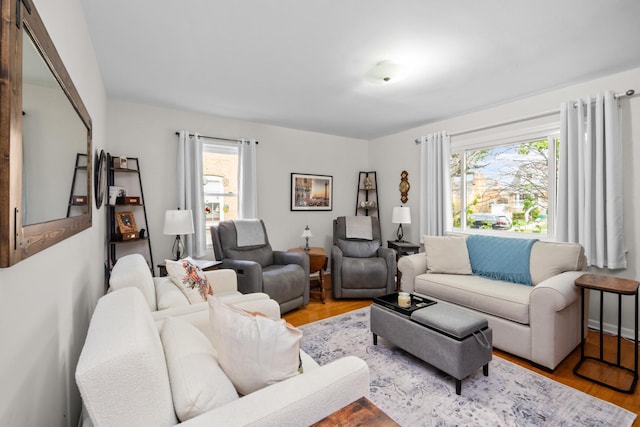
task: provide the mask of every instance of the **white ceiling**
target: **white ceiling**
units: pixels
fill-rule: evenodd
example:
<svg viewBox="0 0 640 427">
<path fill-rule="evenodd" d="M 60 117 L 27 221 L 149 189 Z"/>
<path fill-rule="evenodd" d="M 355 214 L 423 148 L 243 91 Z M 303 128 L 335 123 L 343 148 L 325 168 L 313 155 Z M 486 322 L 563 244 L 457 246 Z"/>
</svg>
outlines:
<svg viewBox="0 0 640 427">
<path fill-rule="evenodd" d="M 526 1 L 500 0 L 304 0 L 81 0 L 109 97 L 136 102 L 342 136 L 371 139 L 489 106 L 640 66 L 640 0 L 548 0 Z M 409 77 L 393 85 L 373 85 L 362 78 L 373 65 L 382 60 L 393 60 L 410 66 Z"/>
</svg>

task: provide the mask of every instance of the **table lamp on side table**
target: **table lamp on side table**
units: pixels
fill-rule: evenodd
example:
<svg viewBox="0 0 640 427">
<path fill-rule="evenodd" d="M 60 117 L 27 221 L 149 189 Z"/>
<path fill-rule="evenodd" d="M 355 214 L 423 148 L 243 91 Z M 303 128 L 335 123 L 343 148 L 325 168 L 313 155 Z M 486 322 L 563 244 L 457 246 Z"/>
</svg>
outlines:
<svg viewBox="0 0 640 427">
<path fill-rule="evenodd" d="M 410 208 L 402 206 L 400 207 L 394 207 L 392 214 L 392 223 L 399 224 L 397 232 L 396 242 L 403 242 L 403 231 L 402 224 L 411 224 Z"/>
<path fill-rule="evenodd" d="M 163 234 L 168 235 L 176 235 L 172 249 L 172 253 L 174 256 L 176 261 L 179 260 L 184 253 L 184 246 L 181 240 L 181 235 L 186 234 L 194 234 L 194 225 L 191 210 L 176 210 L 167 210 L 165 213 L 164 227 Z"/>
<path fill-rule="evenodd" d="M 308 224 L 303 231 L 301 237 L 305 238 L 305 245 L 304 249 L 307 253 L 309 250 L 309 238 L 313 236 L 310 230 Z"/>
</svg>

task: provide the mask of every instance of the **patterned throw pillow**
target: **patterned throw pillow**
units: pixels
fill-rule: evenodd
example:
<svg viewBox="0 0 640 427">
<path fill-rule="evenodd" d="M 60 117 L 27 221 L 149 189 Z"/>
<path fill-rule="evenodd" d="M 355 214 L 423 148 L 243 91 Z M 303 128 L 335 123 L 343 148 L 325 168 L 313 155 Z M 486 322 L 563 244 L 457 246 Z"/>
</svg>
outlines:
<svg viewBox="0 0 640 427">
<path fill-rule="evenodd" d="M 181 260 L 175 261 L 165 259 L 167 272 L 171 280 L 185 295 L 191 304 L 203 302 L 207 301 L 207 295 L 212 294 L 212 288 L 207 278 L 202 270 L 197 266 L 192 258 L 188 257 Z"/>
</svg>

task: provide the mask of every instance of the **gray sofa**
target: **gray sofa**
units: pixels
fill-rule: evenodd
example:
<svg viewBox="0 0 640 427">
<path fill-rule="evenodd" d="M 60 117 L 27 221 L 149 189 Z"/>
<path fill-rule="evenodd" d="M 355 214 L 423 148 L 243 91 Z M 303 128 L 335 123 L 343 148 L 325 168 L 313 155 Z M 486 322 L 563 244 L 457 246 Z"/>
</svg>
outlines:
<svg viewBox="0 0 640 427">
<path fill-rule="evenodd" d="M 438 301 L 443 301 L 481 314 L 487 318 L 489 325 L 493 330 L 493 343 L 494 347 L 531 361 L 551 371 L 581 342 L 580 320 L 581 308 L 580 290 L 574 285 L 575 279 L 583 274 L 586 264 L 583 248 L 578 244 L 537 241 L 531 247 L 529 266 L 532 285 L 528 286 L 503 280 L 495 280 L 472 274 L 453 274 L 433 271 L 428 262 L 427 251 L 403 257 L 398 261 L 398 267 L 402 274 L 402 290 Z M 443 260 L 454 261 L 469 255 L 453 252 L 445 242 L 441 248 L 430 243 L 432 253 L 440 253 Z"/>
<path fill-rule="evenodd" d="M 280 305 L 282 314 L 308 304 L 309 300 L 309 259 L 306 254 L 299 252 L 289 252 L 273 250 L 269 242 L 266 229 L 262 220 L 255 221 L 222 221 L 210 229 L 215 257 L 223 262 L 222 267 L 232 269 L 237 273 L 238 290 L 244 294 L 255 293 L 265 293 Z M 257 229 L 258 236 L 242 236 Z M 247 228 L 243 230 L 241 224 L 245 224 Z M 236 227 L 241 227 L 240 232 Z"/>
</svg>

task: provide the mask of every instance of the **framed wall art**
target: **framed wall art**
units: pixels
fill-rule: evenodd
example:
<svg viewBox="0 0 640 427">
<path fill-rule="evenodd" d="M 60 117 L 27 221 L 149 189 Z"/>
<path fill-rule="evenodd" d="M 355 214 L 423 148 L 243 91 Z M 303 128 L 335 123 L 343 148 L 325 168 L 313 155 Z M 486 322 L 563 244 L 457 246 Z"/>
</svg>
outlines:
<svg viewBox="0 0 640 427">
<path fill-rule="evenodd" d="M 297 173 L 291 173 L 291 187 L 290 200 L 291 204 L 290 209 L 293 211 L 332 211 L 332 195 L 333 191 L 332 186 L 333 177 L 325 175 L 317 175 Z"/>
</svg>

